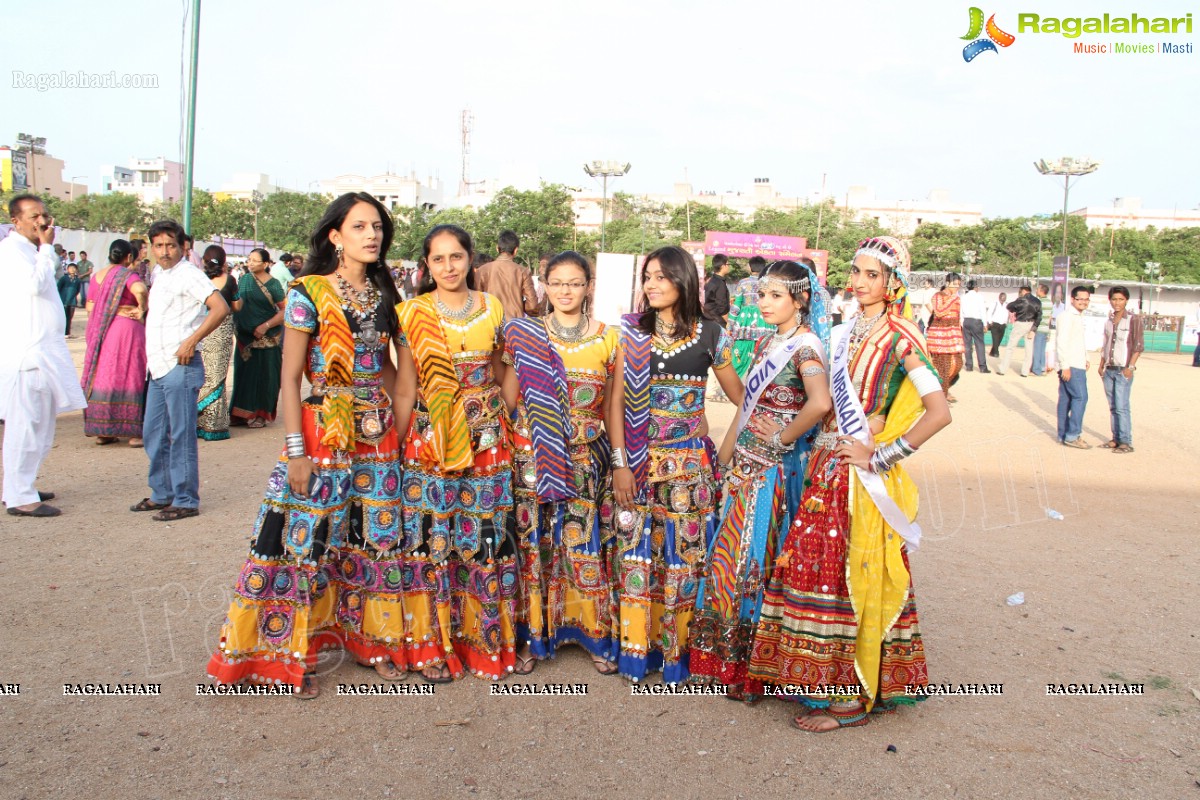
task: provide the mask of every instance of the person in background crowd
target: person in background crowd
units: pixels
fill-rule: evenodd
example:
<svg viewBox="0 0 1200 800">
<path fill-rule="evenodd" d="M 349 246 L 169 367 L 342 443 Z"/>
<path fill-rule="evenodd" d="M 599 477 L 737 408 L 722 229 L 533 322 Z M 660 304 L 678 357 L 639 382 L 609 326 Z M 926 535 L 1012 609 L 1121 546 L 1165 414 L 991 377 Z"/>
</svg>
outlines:
<svg viewBox="0 0 1200 800">
<path fill-rule="evenodd" d="M 76 307 L 80 290 L 80 282 L 75 264 L 67 265 L 66 271 L 57 281 L 57 290 L 64 307 L 65 321 L 65 338 L 74 338 L 72 334 L 72 322 Z"/>
<path fill-rule="evenodd" d="M 750 275 L 738 282 L 734 289 L 730 312 L 730 322 L 728 331 L 732 339 L 733 367 L 739 379 L 743 380 L 753 364 L 753 358 L 756 345 L 761 338 L 774 333 L 774 328 L 764 321 L 758 307 L 758 280 L 767 263 L 764 257 L 755 256 L 750 258 L 748 264 Z"/>
<path fill-rule="evenodd" d="M 961 310 L 965 353 L 966 371 L 973 371 L 973 358 L 979 362 L 979 372 L 989 374 L 986 358 L 986 348 L 984 340 L 985 324 L 987 313 L 982 295 L 977 290 L 977 284 L 973 280 L 968 282 L 966 292 L 961 299 Z"/>
<path fill-rule="evenodd" d="M 87 407 L 63 334 L 65 323 L 62 300 L 56 290 L 55 273 L 58 260 L 52 247 L 55 236 L 54 220 L 48 215 L 44 203 L 36 195 L 20 194 L 8 201 L 13 230 L 0 243 L 0 376 L 0 418 L 4 419 L 3 464 L 3 500 L 11 516 L 58 517 L 60 510 L 44 502 L 54 498 L 53 492 L 39 492 L 35 487 L 39 468 L 53 445 L 57 415 Z"/>
<path fill-rule="evenodd" d="M 726 279 L 731 269 L 727 255 L 717 254 L 712 257 L 712 265 L 705 283 L 703 304 L 705 315 L 717 322 L 726 328 L 726 319 L 731 310 L 730 295 Z"/>
<path fill-rule="evenodd" d="M 228 272 L 225 250 L 218 245 L 209 245 L 203 253 L 203 271 L 233 312 L 211 333 L 204 338 L 201 347 L 201 358 L 204 368 L 205 380 L 198 393 L 197 437 L 207 441 L 222 441 L 230 438 L 230 422 L 229 399 L 226 388 L 234 338 L 234 315 L 241 309 L 242 301 L 238 296 L 237 283 Z"/>
<path fill-rule="evenodd" d="M 79 256 L 79 260 L 77 264 L 80 283 L 80 293 L 78 307 L 82 308 L 86 307 L 88 291 L 90 280 L 94 267 L 93 263 L 88 259 L 88 255 L 86 251 L 80 251 Z"/>
<path fill-rule="evenodd" d="M 1060 314 L 1056 322 L 1056 352 L 1060 379 L 1057 412 L 1058 419 L 1057 437 L 1063 445 L 1079 449 L 1090 449 L 1090 445 L 1083 441 L 1081 435 L 1088 396 L 1086 380 L 1090 365 L 1087 359 L 1083 314 L 1090 302 L 1090 286 L 1075 286 L 1071 291 L 1071 305 Z"/>
<path fill-rule="evenodd" d="M 70 265 L 77 265 L 76 255 L 75 251 L 68 251 L 66 258 L 64 262 L 64 267 Z"/>
<path fill-rule="evenodd" d="M 498 256 L 477 276 L 481 290 L 495 296 L 501 302 L 506 320 L 528 316 L 535 316 L 539 313 L 538 300 L 529 269 L 514 261 L 519 245 L 519 239 L 512 230 L 500 231 L 497 241 Z"/>
<path fill-rule="evenodd" d="M 1053 306 L 1050 300 L 1048 287 L 1044 284 L 1039 284 L 1037 288 L 1037 299 L 1040 305 L 1041 315 L 1035 329 L 1031 369 L 1034 376 L 1043 376 L 1046 371 L 1046 351 L 1051 328 Z"/>
<path fill-rule="evenodd" d="M 129 241 L 134 250 L 133 267 L 143 284 L 149 289 L 151 281 L 151 268 L 147 257 L 148 249 L 146 242 L 136 238 Z"/>
<path fill-rule="evenodd" d="M 1019 342 L 1023 342 L 1023 359 L 1020 373 L 1023 378 L 1030 374 L 1035 349 L 1029 335 L 1039 324 L 1042 311 L 1041 303 L 1030 292 L 1029 287 L 1020 287 L 1018 298 L 1007 304 L 1007 308 L 1014 316 L 1014 323 L 1001 361 L 996 372 L 1001 375 L 1006 373 L 1010 364 L 1013 350 Z"/>
<path fill-rule="evenodd" d="M 65 273 L 67 262 L 67 251 L 59 244 L 54 245 L 55 264 L 54 279 L 55 281 Z"/>
<path fill-rule="evenodd" d="M 280 388 L 285 289 L 269 272 L 270 256 L 264 248 L 256 248 L 247 257 L 247 273 L 239 281 L 238 294 L 242 307 L 234 314 L 237 356 L 234 362 L 233 391 L 230 404 L 233 421 L 251 428 L 261 428 L 275 419 Z"/>
<path fill-rule="evenodd" d="M 277 262 L 270 264 L 269 272 L 270 276 L 276 280 L 283 291 L 286 292 L 287 288 L 294 277 L 291 270 L 291 263 L 294 257 L 291 253 L 283 253 Z M 261 252 L 268 252 L 262 248 L 257 248 Z"/>
<path fill-rule="evenodd" d="M 127 436 L 130 447 L 142 447 L 146 378 L 145 320 L 148 303 L 148 290 L 133 267 L 134 249 L 128 241 L 117 239 L 110 244 L 107 265 L 94 273 L 87 312 L 86 344 L 81 385 L 89 407 L 84 410 L 84 434 L 96 438 L 96 445 L 107 445 Z"/>
<path fill-rule="evenodd" d="M 229 307 L 204 273 L 182 258 L 183 230 L 174 220 L 162 220 L 151 226 L 149 233 L 158 265 L 155 282 L 151 287 L 146 332 L 148 369 L 150 374 L 144 426 L 145 449 L 149 460 L 148 481 L 152 494 L 130 508 L 136 512 L 154 511 L 153 520 L 169 522 L 199 515 L 199 469 L 196 431 L 198 393 L 204 382 L 204 367 L 197 353 L 203 339 L 212 332 L 229 316 Z"/>
<path fill-rule="evenodd" d="M 183 241 L 184 259 L 197 268 L 202 269 L 203 265 L 200 258 L 194 251 L 194 238 L 191 234 L 185 233 L 183 237 Z"/>
<path fill-rule="evenodd" d="M 1011 313 L 1006 307 L 1007 293 L 1001 292 L 998 298 L 992 305 L 988 313 L 988 326 L 991 339 L 991 346 L 989 354 L 992 357 L 999 357 L 999 349 L 1009 322 Z"/>
<path fill-rule="evenodd" d="M 920 331 L 924 333 L 930 317 L 930 305 L 934 292 L 930 280 L 927 278 L 922 280 L 920 288 L 908 294 L 913 319 L 917 324 Z"/>
<path fill-rule="evenodd" d="M 1099 370 L 1110 410 L 1112 439 L 1102 446 L 1121 454 L 1133 452 L 1131 422 L 1130 397 L 1136 364 L 1144 349 L 1144 327 L 1142 317 L 1127 310 L 1129 291 L 1123 286 L 1116 286 L 1109 289 L 1108 296 L 1112 311 L 1106 321 Z"/>
<path fill-rule="evenodd" d="M 298 254 L 294 254 L 289 265 L 289 270 L 294 278 L 299 276 L 303 268 L 304 262 L 304 257 Z"/>
<path fill-rule="evenodd" d="M 931 298 L 931 321 L 925 332 L 928 353 L 932 365 L 938 373 L 947 402 L 953 403 L 958 401 L 950 394 L 950 388 L 957 380 L 962 367 L 964 346 L 961 327 L 959 289 L 961 285 L 961 276 L 954 272 L 946 273 L 941 290 Z"/>
</svg>

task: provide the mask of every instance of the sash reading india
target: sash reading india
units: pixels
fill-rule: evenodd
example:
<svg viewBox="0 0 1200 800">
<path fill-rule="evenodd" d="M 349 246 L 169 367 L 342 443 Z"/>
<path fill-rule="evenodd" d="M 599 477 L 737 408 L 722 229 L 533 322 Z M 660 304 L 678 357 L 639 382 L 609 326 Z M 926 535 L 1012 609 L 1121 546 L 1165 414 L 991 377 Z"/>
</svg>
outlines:
<svg viewBox="0 0 1200 800">
<path fill-rule="evenodd" d="M 865 444 L 870 437 L 868 421 L 849 373 L 848 364 L 849 333 L 853 323 L 843 323 L 833 330 L 834 351 L 831 386 L 839 433 L 843 436 L 850 436 Z M 912 550 L 920 546 L 921 529 L 917 524 L 910 521 L 887 492 L 880 476 L 863 468 L 855 467 L 856 474 L 887 524 L 902 536 Z"/>
<path fill-rule="evenodd" d="M 797 351 L 806 344 L 818 354 L 823 364 L 827 360 L 821 340 L 813 333 L 806 333 L 788 340 L 784 345 L 772 351 L 768 347 L 752 369 L 747 378 L 744 397 L 739 414 L 736 431 L 738 435 L 748 423 L 752 411 L 767 386 L 771 384 Z"/>
</svg>

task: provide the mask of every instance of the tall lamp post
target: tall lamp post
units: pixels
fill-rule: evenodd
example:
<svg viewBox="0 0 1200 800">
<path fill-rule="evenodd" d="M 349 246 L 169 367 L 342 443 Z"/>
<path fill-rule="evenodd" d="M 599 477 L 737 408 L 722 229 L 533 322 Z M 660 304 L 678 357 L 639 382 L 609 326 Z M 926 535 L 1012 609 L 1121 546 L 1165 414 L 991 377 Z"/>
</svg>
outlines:
<svg viewBox="0 0 1200 800">
<path fill-rule="evenodd" d="M 966 266 L 966 276 L 969 283 L 973 265 L 975 263 L 977 254 L 976 250 L 964 250 L 963 253 L 962 259 Z"/>
<path fill-rule="evenodd" d="M 1160 285 L 1156 287 L 1156 293 L 1161 291 L 1161 262 L 1147 261 L 1145 264 L 1145 268 L 1144 272 L 1148 279 L 1152 283 L 1156 282 Z M 1151 300 L 1147 313 L 1151 313 L 1154 296 L 1152 293 Z"/>
<path fill-rule="evenodd" d="M 1071 157 L 1063 157 L 1053 161 L 1042 159 L 1033 164 L 1041 175 L 1060 176 L 1064 177 L 1064 199 L 1062 223 L 1063 227 L 1063 240 L 1062 255 L 1067 257 L 1067 240 L 1068 226 L 1067 222 L 1069 189 L 1071 177 L 1079 177 L 1096 171 L 1099 167 L 1101 162 L 1092 160 L 1088 158 L 1079 159 Z"/>
<path fill-rule="evenodd" d="M 600 252 L 604 252 L 606 243 L 605 232 L 607 217 L 607 181 L 609 177 L 620 177 L 626 175 L 632 166 L 629 162 L 622 164 L 615 161 L 600 161 L 596 160 L 584 164 L 583 168 L 586 174 L 594 178 L 598 177 L 602 178 L 603 192 Z"/>
<path fill-rule="evenodd" d="M 1041 262 L 1044 232 L 1051 230 L 1058 226 L 1059 222 L 1049 219 L 1033 219 L 1024 223 L 1023 227 L 1029 231 L 1037 231 L 1039 238 L 1037 265 L 1035 277 L 1035 283 L 1040 280 L 1040 266 Z"/>
</svg>

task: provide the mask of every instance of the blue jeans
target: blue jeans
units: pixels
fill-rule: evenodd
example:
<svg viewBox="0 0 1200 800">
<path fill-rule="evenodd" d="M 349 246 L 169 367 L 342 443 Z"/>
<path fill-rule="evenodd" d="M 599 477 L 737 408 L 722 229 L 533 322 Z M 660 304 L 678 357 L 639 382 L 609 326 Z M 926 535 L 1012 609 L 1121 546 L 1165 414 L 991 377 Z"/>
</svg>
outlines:
<svg viewBox="0 0 1200 800">
<path fill-rule="evenodd" d="M 1059 395 L 1057 409 L 1057 437 L 1059 441 L 1074 441 L 1082 435 L 1083 419 L 1088 397 L 1087 388 L 1087 370 L 1081 367 L 1070 369 L 1070 380 L 1064 380 L 1060 371 Z"/>
<path fill-rule="evenodd" d="M 87 298 L 87 289 L 90 278 L 81 281 L 78 299 L 78 307 L 83 308 L 86 306 Z"/>
<path fill-rule="evenodd" d="M 1045 351 L 1048 339 L 1048 333 L 1035 333 L 1033 348 L 1032 363 L 1031 369 L 1033 374 L 1040 375 L 1044 373 L 1046 369 L 1045 356 Z"/>
<path fill-rule="evenodd" d="M 204 382 L 204 367 L 198 355 L 187 365 L 178 365 L 163 377 L 148 382 L 143 431 L 144 447 L 149 459 L 149 483 L 152 502 L 160 504 L 169 504 L 182 508 L 199 508 L 198 448 L 197 443 L 197 401 L 199 391 Z"/>
<path fill-rule="evenodd" d="M 1111 419 L 1112 440 L 1118 443 L 1132 446 L 1130 399 L 1133 377 L 1126 379 L 1121 368 L 1109 368 L 1104 371 L 1103 384 L 1110 411 Z"/>
</svg>

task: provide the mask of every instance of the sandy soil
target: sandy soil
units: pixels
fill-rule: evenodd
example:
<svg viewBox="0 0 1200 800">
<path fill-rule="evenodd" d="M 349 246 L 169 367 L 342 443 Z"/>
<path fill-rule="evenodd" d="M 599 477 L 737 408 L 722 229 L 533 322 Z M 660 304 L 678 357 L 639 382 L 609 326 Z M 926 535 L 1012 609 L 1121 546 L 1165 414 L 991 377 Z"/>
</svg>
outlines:
<svg viewBox="0 0 1200 800">
<path fill-rule="evenodd" d="M 1147 355 L 1133 389 L 1135 454 L 1068 450 L 1053 443 L 1056 379 L 966 373 L 956 390 L 955 423 L 910 462 L 922 489 L 925 544 L 912 560 L 932 679 L 942 683 L 1003 684 L 1003 695 L 937 698 L 864 727 L 819 737 L 789 729 L 789 706 L 774 700 L 752 707 L 707 697 L 634 697 L 625 679 L 599 677 L 576 648 L 541 666 L 528 681 L 589 684 L 585 697 L 492 697 L 485 682 L 470 677 L 427 696 L 337 697 L 336 683 L 375 682 L 373 674 L 346 662 L 324 661 L 323 696 L 309 704 L 282 697 L 197 697 L 265 482 L 283 430 L 236 431 L 231 441 L 201 444 L 202 516 L 169 526 L 126 510 L 145 494 L 146 455 L 122 445 L 99 448 L 83 437 L 80 414 L 60 418 L 56 445 L 43 470 L 40 487 L 58 493 L 63 517 L 49 521 L 1 517 L 0 685 L 20 684 L 20 695 L 0 695 L 0 794 L 6 797 L 650 797 L 1069 797 L 1200 796 L 1200 678 L 1196 529 L 1199 418 L 1185 406 L 1196 399 L 1200 374 L 1185 356 Z M 161 682 L 159 697 L 64 697 L 63 683 Z M 1145 683 L 1143 696 L 1047 697 L 1047 683 Z M 1096 444 L 1107 439 L 1108 416 L 1099 379 L 1092 373 L 1084 438 Z M 713 403 L 709 415 L 718 434 L 730 423 L 732 406 Z M 1004 598 L 1021 590 L 1026 604 L 1008 607 Z M 1046 518 L 1046 507 L 1063 513 L 1062 522 Z"/>
</svg>

